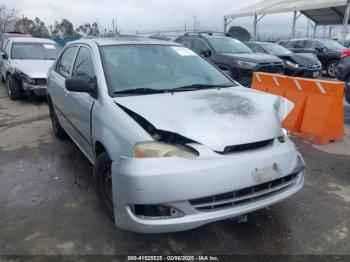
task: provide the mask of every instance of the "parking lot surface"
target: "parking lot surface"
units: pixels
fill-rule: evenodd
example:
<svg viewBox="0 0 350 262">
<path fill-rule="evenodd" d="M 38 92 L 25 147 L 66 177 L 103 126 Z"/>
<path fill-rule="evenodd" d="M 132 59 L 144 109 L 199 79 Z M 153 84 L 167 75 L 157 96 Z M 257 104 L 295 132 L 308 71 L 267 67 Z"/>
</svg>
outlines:
<svg viewBox="0 0 350 262">
<path fill-rule="evenodd" d="M 58 141 L 53 135 L 47 105 L 43 99 L 12 101 L 8 99 L 4 88 L 0 86 L 0 255 L 23 254 L 149 254 L 190 254 L 194 255 L 205 254 L 219 255 L 228 254 L 350 254 L 350 107 L 345 107 L 346 115 L 346 139 L 341 143 L 334 143 L 324 146 L 316 146 L 294 139 L 305 159 L 307 166 L 306 180 L 303 190 L 288 200 L 263 210 L 250 214 L 246 223 L 240 223 L 235 220 L 228 220 L 215 223 L 193 230 L 179 233 L 145 235 L 118 230 L 102 211 L 97 200 L 92 183 L 92 166 L 72 141 Z"/>
</svg>

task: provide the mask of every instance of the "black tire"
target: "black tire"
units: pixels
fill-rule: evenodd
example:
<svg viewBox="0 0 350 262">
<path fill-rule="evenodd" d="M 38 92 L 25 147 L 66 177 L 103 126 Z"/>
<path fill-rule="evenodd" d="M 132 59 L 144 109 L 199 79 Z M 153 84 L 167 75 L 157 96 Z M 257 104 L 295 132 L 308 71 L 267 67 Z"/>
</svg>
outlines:
<svg viewBox="0 0 350 262">
<path fill-rule="evenodd" d="M 93 173 L 94 183 L 98 199 L 103 209 L 109 218 L 114 222 L 114 210 L 112 190 L 112 183 L 111 166 L 112 162 L 106 152 L 100 154 L 97 158 L 93 169 Z"/>
<path fill-rule="evenodd" d="M 345 88 L 345 97 L 346 101 L 350 104 L 350 76 L 348 76 L 345 83 L 346 83 Z"/>
<path fill-rule="evenodd" d="M 328 62 L 326 70 L 328 76 L 333 77 L 335 77 L 335 71 L 337 66 L 339 62 L 340 61 L 335 60 L 331 60 L 333 61 Z"/>
<path fill-rule="evenodd" d="M 19 80 L 18 80 L 14 77 L 10 75 L 8 75 L 6 81 L 7 91 L 8 95 L 11 100 L 17 100 L 21 99 L 22 95 L 21 84 Z"/>
<path fill-rule="evenodd" d="M 58 138 L 60 140 L 65 140 L 69 137 L 68 136 L 65 130 L 64 130 L 59 122 L 58 118 L 56 114 L 53 106 L 50 100 L 48 101 L 49 105 L 50 116 L 52 123 L 53 131 L 57 139 Z"/>
</svg>

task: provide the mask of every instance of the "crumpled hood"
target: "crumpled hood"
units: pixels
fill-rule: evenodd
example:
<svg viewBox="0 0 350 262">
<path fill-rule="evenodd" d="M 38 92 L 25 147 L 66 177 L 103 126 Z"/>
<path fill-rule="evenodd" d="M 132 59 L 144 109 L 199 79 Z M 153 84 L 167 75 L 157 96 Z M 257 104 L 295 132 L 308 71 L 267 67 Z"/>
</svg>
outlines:
<svg viewBox="0 0 350 262">
<path fill-rule="evenodd" d="M 27 75 L 31 78 L 45 78 L 47 77 L 47 73 L 49 69 L 53 64 L 55 60 L 12 60 L 14 67 L 18 69 Z"/>
<path fill-rule="evenodd" d="M 301 65 L 303 66 L 307 66 L 314 65 L 319 63 L 319 61 L 316 55 L 311 53 L 287 53 L 289 54 L 284 54 L 278 55 L 280 58 L 285 59 L 291 60 L 291 61 Z"/>
<path fill-rule="evenodd" d="M 282 135 L 282 131 L 280 127 L 281 121 L 290 111 L 294 107 L 292 103 L 285 99 L 277 96 L 264 93 L 241 87 L 232 87 L 223 89 L 183 92 L 133 96 L 113 98 L 115 102 L 136 113 L 148 121 L 156 128 L 160 130 L 176 133 L 190 139 L 202 144 L 216 151 L 223 151 L 226 146 L 243 144 L 261 141 L 274 138 Z"/>
<path fill-rule="evenodd" d="M 275 62 L 273 63 L 280 62 L 282 61 L 276 56 L 268 54 L 258 53 L 239 53 L 235 54 L 231 53 L 223 53 L 219 54 L 222 55 L 249 62 L 260 63 L 268 63 Z"/>
</svg>

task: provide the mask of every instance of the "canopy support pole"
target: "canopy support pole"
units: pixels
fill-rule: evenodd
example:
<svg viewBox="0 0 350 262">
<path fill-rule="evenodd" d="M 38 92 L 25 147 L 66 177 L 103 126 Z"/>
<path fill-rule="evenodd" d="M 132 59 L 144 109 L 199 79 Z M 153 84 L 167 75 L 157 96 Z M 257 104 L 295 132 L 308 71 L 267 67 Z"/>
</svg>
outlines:
<svg viewBox="0 0 350 262">
<path fill-rule="evenodd" d="M 315 38 L 316 37 L 317 29 L 317 24 L 315 24 L 314 28 L 313 37 Z"/>
<path fill-rule="evenodd" d="M 224 33 L 228 32 L 227 31 L 227 19 L 228 18 L 224 17 Z"/>
<path fill-rule="evenodd" d="M 257 39 L 257 25 L 258 21 L 257 18 L 257 14 L 254 15 L 253 34 L 253 40 L 256 41 Z"/>
<path fill-rule="evenodd" d="M 258 22 L 266 15 L 261 15 L 258 19 L 258 15 L 256 13 L 254 16 L 254 22 L 253 27 L 254 25 L 253 34 L 253 39 L 254 41 L 257 40 L 258 29 L 257 25 L 258 27 Z"/>
<path fill-rule="evenodd" d="M 301 16 L 301 13 L 298 14 L 297 12 L 299 11 L 294 11 L 293 13 L 293 17 L 292 32 L 292 38 L 295 38 L 296 30 L 296 23 L 297 19 Z"/>
<path fill-rule="evenodd" d="M 346 40 L 347 30 L 349 17 L 350 11 L 350 4 L 348 4 L 346 8 L 346 10 L 344 16 L 343 24 L 342 41 L 340 41 L 344 44 Z"/>
<path fill-rule="evenodd" d="M 225 16 L 224 18 L 224 33 L 227 33 L 227 27 L 234 19 L 235 18 L 227 19 Z"/>
</svg>

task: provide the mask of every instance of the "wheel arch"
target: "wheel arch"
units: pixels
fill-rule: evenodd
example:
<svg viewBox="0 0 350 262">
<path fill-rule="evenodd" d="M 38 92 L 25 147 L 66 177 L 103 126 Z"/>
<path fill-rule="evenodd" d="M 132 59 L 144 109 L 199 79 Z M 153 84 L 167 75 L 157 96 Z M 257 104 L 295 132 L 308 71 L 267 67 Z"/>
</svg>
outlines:
<svg viewBox="0 0 350 262">
<path fill-rule="evenodd" d="M 96 158 L 101 154 L 105 152 L 108 154 L 108 152 L 106 148 L 103 144 L 103 143 L 98 140 L 94 143 L 94 148 L 95 158 Z"/>
</svg>

